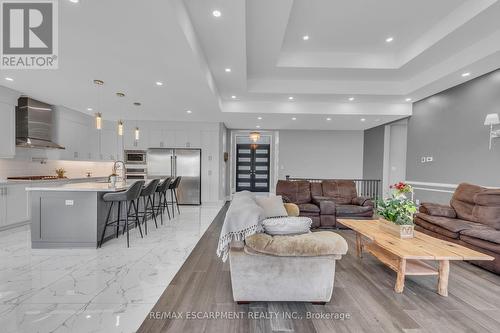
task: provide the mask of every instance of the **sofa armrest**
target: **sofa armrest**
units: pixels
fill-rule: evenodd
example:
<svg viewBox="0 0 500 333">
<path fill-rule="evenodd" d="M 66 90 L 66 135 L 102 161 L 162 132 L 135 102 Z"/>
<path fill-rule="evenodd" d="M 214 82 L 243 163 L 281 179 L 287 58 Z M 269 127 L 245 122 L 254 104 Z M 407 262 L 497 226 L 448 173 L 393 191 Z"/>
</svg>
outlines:
<svg viewBox="0 0 500 333">
<path fill-rule="evenodd" d="M 335 215 L 336 213 L 336 205 L 334 201 L 326 200 L 324 200 L 319 202 L 320 212 L 321 215 Z"/>
<path fill-rule="evenodd" d="M 373 202 L 371 199 L 371 198 L 364 196 L 359 196 L 352 199 L 351 204 L 361 206 L 374 206 Z"/>
<path fill-rule="evenodd" d="M 457 217 L 456 212 L 452 207 L 445 205 L 438 204 L 434 203 L 422 203 L 419 208 L 419 212 L 429 215 L 434 216 L 438 216 L 451 218 L 455 218 Z"/>
</svg>

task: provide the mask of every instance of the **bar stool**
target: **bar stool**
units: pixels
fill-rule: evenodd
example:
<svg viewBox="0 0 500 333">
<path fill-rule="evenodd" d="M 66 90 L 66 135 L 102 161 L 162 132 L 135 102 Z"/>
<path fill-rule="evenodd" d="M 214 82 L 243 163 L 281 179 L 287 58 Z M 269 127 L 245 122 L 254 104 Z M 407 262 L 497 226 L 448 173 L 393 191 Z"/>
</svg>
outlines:
<svg viewBox="0 0 500 333">
<path fill-rule="evenodd" d="M 171 197 L 172 201 L 170 202 L 172 205 L 172 214 L 174 218 L 175 216 L 175 212 L 174 205 L 178 206 L 177 207 L 178 214 L 180 214 L 180 213 L 177 196 L 177 191 L 182 177 L 181 176 L 177 176 L 172 182 L 169 187 L 169 189 L 171 193 Z"/>
<path fill-rule="evenodd" d="M 102 199 L 106 202 L 111 202 L 108 212 L 103 232 L 102 233 L 99 245 L 100 248 L 104 240 L 106 230 L 109 225 L 116 224 L 116 236 L 118 239 L 120 222 L 124 221 L 123 232 L 127 232 L 127 247 L 129 247 L 129 218 L 134 216 L 129 214 L 132 206 L 136 212 L 135 216 L 136 218 L 134 223 L 139 229 L 142 238 L 143 237 L 142 230 L 138 218 L 138 207 L 136 203 L 144 185 L 144 181 L 137 181 L 125 191 L 104 194 Z M 117 219 L 114 221 L 109 221 L 115 201 L 118 203 L 118 208 Z M 125 205 L 125 219 L 121 219 L 122 203 Z"/>
<path fill-rule="evenodd" d="M 158 196 L 158 205 L 155 205 L 156 214 L 158 215 L 159 214 L 161 219 L 161 223 L 163 226 L 163 214 L 166 208 L 169 220 L 171 219 L 170 213 L 169 210 L 167 203 L 166 195 L 168 188 L 170 185 L 172 181 L 172 177 L 169 177 L 165 179 L 157 186 L 156 193 Z"/>
<path fill-rule="evenodd" d="M 139 202 L 140 198 L 142 198 L 143 204 L 143 211 L 139 211 L 139 214 L 145 226 L 145 233 L 147 236 L 147 221 L 152 217 L 154 220 L 156 228 L 158 228 L 156 216 L 154 208 L 154 196 L 159 183 L 161 179 L 153 179 L 143 188 L 137 201 Z"/>
</svg>

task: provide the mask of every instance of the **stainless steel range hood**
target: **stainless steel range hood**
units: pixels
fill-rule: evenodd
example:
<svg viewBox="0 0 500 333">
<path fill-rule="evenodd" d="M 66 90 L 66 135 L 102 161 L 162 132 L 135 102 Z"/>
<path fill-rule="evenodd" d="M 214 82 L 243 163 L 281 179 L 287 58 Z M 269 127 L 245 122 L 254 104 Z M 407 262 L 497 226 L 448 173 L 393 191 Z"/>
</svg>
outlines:
<svg viewBox="0 0 500 333">
<path fill-rule="evenodd" d="M 25 96 L 21 96 L 18 100 L 18 105 L 16 111 L 16 146 L 27 148 L 52 149 L 66 149 L 52 141 L 52 106 Z"/>
</svg>

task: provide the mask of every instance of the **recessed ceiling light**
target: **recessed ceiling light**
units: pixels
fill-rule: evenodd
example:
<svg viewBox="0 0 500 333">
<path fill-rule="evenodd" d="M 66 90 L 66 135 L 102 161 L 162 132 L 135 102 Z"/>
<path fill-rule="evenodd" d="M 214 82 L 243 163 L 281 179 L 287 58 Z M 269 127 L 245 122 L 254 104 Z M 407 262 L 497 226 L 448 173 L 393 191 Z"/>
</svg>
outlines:
<svg viewBox="0 0 500 333">
<path fill-rule="evenodd" d="M 89 107 L 88 109 L 87 107 L 87 111 L 93 111 L 93 109 Z"/>
<path fill-rule="evenodd" d="M 187 110 L 186 113 L 191 114 L 193 112 L 191 110 Z"/>
<path fill-rule="evenodd" d="M 392 37 L 388 37 L 384 40 L 388 43 L 390 43 L 395 39 Z"/>
<path fill-rule="evenodd" d="M 14 79 L 10 77 L 5 77 L 5 80 L 13 82 L 11 81 L 14 81 Z"/>
<path fill-rule="evenodd" d="M 297 120 L 297 118 L 295 117 L 290 118 L 293 120 Z"/>
<path fill-rule="evenodd" d="M 301 38 L 305 41 L 309 40 L 309 36 L 307 35 L 305 35 Z"/>
<path fill-rule="evenodd" d="M 139 102 L 134 102 L 133 105 L 136 106 L 141 106 L 141 103 Z"/>
<path fill-rule="evenodd" d="M 290 100 L 294 100 L 294 97 L 293 96 L 289 96 L 288 99 Z"/>
<path fill-rule="evenodd" d="M 117 92 L 116 95 L 116 96 L 121 97 L 125 97 L 125 94 L 121 92 Z"/>
<path fill-rule="evenodd" d="M 331 121 L 331 118 L 329 117 L 325 119 L 328 121 Z"/>
<path fill-rule="evenodd" d="M 349 99 L 349 101 L 353 101 L 356 99 L 353 97 L 349 97 L 348 101 Z"/>
<path fill-rule="evenodd" d="M 234 95 L 231 96 L 232 99 L 236 99 L 236 96 Z"/>
<path fill-rule="evenodd" d="M 260 125 L 256 125 L 256 128 L 260 128 Z"/>
<path fill-rule="evenodd" d="M 74 3 L 78 3 L 80 1 L 78 0 L 70 0 L 70 2 Z"/>
<path fill-rule="evenodd" d="M 225 68 L 225 72 L 229 73 L 230 71 L 231 73 L 231 68 Z"/>
<path fill-rule="evenodd" d="M 262 120 L 263 118 L 259 116 L 260 117 L 257 117 L 258 120 Z"/>
<path fill-rule="evenodd" d="M 471 73 L 470 72 L 466 72 L 461 75 L 463 77 L 467 77 L 471 75 Z"/>
<path fill-rule="evenodd" d="M 219 10 L 213 10 L 212 14 L 213 16 L 219 18 L 217 17 L 221 17 L 221 11 Z"/>
<path fill-rule="evenodd" d="M 163 84 L 163 82 L 159 81 L 157 81 L 156 84 L 158 86 L 162 86 Z"/>
<path fill-rule="evenodd" d="M 361 122 L 365 122 L 367 120 L 365 118 L 361 118 L 360 120 Z"/>
<path fill-rule="evenodd" d="M 405 101 L 408 102 L 412 101 L 412 99 L 410 98 L 406 98 Z"/>
</svg>

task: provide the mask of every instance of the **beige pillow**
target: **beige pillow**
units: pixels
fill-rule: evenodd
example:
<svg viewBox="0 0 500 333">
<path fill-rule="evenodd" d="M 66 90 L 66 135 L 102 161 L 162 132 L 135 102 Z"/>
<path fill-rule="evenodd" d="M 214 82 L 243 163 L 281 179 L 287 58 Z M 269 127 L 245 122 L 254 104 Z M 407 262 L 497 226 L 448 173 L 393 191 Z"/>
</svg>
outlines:
<svg viewBox="0 0 500 333">
<path fill-rule="evenodd" d="M 269 218 L 278 217 L 289 216 L 285 208 L 283 203 L 282 196 L 278 196 L 262 197 L 257 196 L 256 199 L 257 204 L 264 210 L 264 214 L 265 218 Z"/>
</svg>

